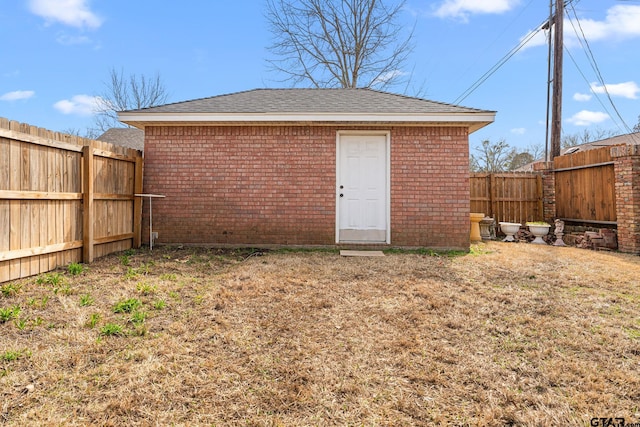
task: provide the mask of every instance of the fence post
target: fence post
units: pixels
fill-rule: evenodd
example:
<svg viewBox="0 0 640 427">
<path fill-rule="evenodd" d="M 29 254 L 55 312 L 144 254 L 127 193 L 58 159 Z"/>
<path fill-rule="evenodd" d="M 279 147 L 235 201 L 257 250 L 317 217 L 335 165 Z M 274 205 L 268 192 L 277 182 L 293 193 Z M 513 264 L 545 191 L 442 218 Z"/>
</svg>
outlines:
<svg viewBox="0 0 640 427">
<path fill-rule="evenodd" d="M 542 176 L 538 174 L 537 176 L 536 174 L 536 189 L 538 200 L 538 211 L 536 217 L 536 221 L 538 217 L 540 217 L 544 218 L 544 212 L 543 193 L 544 195 L 543 181 Z"/>
<path fill-rule="evenodd" d="M 543 173 L 541 178 L 543 191 L 542 194 L 542 212 L 543 220 L 549 223 L 553 223 L 556 217 L 556 199 L 555 176 L 553 162 L 542 162 L 534 164 L 534 171 Z"/>
<path fill-rule="evenodd" d="M 83 169 L 82 173 L 83 183 L 83 263 L 89 263 L 93 262 L 94 256 L 94 147 L 92 142 L 89 143 L 83 147 Z"/>
<path fill-rule="evenodd" d="M 133 226 L 133 231 L 134 235 L 133 240 L 133 248 L 140 248 L 142 240 L 141 238 L 142 228 L 142 205 L 143 201 L 141 197 L 134 197 Z M 143 192 L 143 158 L 139 156 L 140 157 L 136 157 L 134 179 L 134 194 L 139 194 Z"/>
<path fill-rule="evenodd" d="M 491 213 L 495 219 L 496 223 L 502 220 L 502 216 L 499 213 L 495 182 L 496 178 L 494 173 L 489 173 L 489 201 Z"/>
</svg>

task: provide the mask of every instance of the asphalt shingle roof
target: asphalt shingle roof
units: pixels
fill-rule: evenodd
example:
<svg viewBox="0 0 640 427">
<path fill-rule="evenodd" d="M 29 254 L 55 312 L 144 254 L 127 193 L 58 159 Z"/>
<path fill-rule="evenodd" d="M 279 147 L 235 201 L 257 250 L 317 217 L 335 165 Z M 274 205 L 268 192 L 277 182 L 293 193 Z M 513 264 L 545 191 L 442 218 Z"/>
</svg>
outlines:
<svg viewBox="0 0 640 427">
<path fill-rule="evenodd" d="M 431 114 L 480 113 L 486 111 L 384 92 L 368 89 L 256 89 L 247 91 L 169 104 L 126 112 L 153 113 L 257 113 L 313 113 L 414 114 Z"/>
<path fill-rule="evenodd" d="M 107 142 L 115 145 L 122 146 L 142 151 L 144 150 L 144 131 L 136 128 L 111 128 L 98 137 L 97 140 Z"/>
</svg>

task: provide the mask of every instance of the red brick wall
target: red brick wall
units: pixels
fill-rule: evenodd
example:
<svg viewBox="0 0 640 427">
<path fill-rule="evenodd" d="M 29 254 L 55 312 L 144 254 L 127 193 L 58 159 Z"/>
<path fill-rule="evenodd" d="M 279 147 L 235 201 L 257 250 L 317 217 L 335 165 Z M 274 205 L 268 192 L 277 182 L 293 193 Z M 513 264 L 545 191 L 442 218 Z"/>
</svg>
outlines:
<svg viewBox="0 0 640 427">
<path fill-rule="evenodd" d="M 611 148 L 611 154 L 614 159 L 615 177 L 616 207 L 618 239 L 618 246 L 620 251 L 635 254 L 640 254 L 640 146 L 621 146 Z"/>
<path fill-rule="evenodd" d="M 430 247 L 435 248 L 469 248 L 470 212 L 470 198 L 468 133 L 466 128 L 433 128 L 407 127 L 392 129 L 391 140 L 391 240 L 393 245 Z"/>
<path fill-rule="evenodd" d="M 357 129 L 353 127 L 309 126 L 193 126 L 176 127 L 158 126 L 145 128 L 144 192 L 167 195 L 165 199 L 154 200 L 153 209 L 153 227 L 159 234 L 158 243 L 226 244 L 335 245 L 335 200 L 336 134 L 338 130 Z M 466 128 L 389 127 L 376 129 L 391 130 L 391 241 L 393 246 L 418 246 L 462 249 L 469 247 L 469 200 L 468 137 Z M 145 202 L 145 218 L 148 218 L 148 206 Z"/>
<path fill-rule="evenodd" d="M 543 189 L 542 187 L 543 209 L 543 220 L 552 225 L 557 217 L 556 204 L 555 179 L 555 174 L 553 168 L 553 162 L 540 162 L 538 163 L 534 163 L 533 167 L 535 172 L 540 172 L 542 175 L 542 181 Z"/>
</svg>

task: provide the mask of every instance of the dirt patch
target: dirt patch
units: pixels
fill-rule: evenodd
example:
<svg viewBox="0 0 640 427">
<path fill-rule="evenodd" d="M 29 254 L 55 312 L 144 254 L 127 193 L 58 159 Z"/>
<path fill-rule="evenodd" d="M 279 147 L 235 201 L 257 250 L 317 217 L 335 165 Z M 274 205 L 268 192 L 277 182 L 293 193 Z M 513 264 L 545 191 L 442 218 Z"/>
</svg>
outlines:
<svg viewBox="0 0 640 427">
<path fill-rule="evenodd" d="M 64 271 L 0 285 L 0 421 L 10 425 L 166 425 L 496 425 L 587 425 L 592 417 L 624 417 L 627 423 L 640 422 L 640 257 L 614 253 L 497 242 L 475 246 L 466 256 L 388 252 L 384 258 L 341 258 L 337 251 L 284 252 L 230 251 L 163 247 L 104 257 L 76 276 Z"/>
</svg>

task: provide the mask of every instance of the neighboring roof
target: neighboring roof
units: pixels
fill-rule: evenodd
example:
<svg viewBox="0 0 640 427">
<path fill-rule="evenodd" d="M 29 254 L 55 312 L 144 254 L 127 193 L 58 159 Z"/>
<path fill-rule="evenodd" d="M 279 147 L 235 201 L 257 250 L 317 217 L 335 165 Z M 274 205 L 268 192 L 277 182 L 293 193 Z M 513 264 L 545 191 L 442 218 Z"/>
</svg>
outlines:
<svg viewBox="0 0 640 427">
<path fill-rule="evenodd" d="M 634 133 L 624 134 L 601 140 L 586 143 L 567 148 L 561 150 L 561 155 L 571 154 L 575 153 L 599 148 L 608 146 L 621 145 L 640 145 L 640 132 L 636 132 Z M 534 164 L 536 164 L 544 161 L 542 158 L 522 166 L 514 170 L 514 172 L 530 172 L 534 170 Z"/>
<path fill-rule="evenodd" d="M 620 135 L 605 139 L 586 143 L 563 149 L 561 153 L 562 155 L 599 148 L 607 146 L 620 145 L 640 145 L 640 132 L 627 134 Z"/>
<path fill-rule="evenodd" d="M 450 125 L 463 123 L 473 131 L 494 122 L 495 112 L 464 107 L 368 89 L 255 89 L 247 91 L 169 104 L 142 109 L 119 112 L 119 119 L 125 123 L 142 128 L 147 125 L 187 122 L 195 123 L 282 122 L 338 122 L 379 123 L 383 122 L 408 123 L 437 123 Z"/>
<path fill-rule="evenodd" d="M 137 150 L 144 151 L 144 131 L 136 128 L 111 128 L 97 138 L 97 140 L 107 142 L 116 145 L 135 149 Z"/>
</svg>

